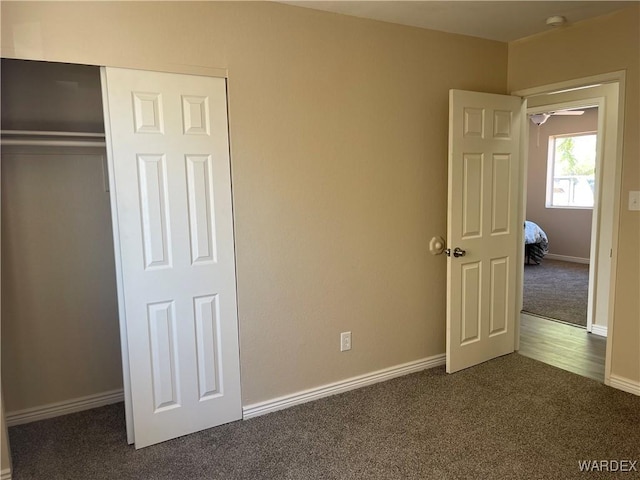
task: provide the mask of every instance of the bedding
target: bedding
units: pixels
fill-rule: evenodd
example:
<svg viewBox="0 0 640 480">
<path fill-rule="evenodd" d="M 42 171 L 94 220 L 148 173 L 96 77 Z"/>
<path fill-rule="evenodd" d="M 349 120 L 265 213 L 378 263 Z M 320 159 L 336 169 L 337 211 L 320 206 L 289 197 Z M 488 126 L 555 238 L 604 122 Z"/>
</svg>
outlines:
<svg viewBox="0 0 640 480">
<path fill-rule="evenodd" d="M 538 265 L 546 253 L 548 253 L 548 238 L 546 234 L 536 223 L 529 221 L 525 221 L 524 230 L 525 228 L 525 255 L 526 263 L 528 264 L 532 261 Z"/>
</svg>

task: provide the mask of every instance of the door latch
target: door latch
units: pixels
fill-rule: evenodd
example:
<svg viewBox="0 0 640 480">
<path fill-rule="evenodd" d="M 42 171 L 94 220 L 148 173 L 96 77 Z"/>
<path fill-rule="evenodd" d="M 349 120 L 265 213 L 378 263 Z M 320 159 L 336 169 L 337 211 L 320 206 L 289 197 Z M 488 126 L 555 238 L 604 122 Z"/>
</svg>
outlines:
<svg viewBox="0 0 640 480">
<path fill-rule="evenodd" d="M 451 256 L 452 253 L 455 258 L 466 256 L 466 251 L 458 247 L 454 247 L 453 253 L 448 247 L 445 251 L 446 256 Z"/>
</svg>

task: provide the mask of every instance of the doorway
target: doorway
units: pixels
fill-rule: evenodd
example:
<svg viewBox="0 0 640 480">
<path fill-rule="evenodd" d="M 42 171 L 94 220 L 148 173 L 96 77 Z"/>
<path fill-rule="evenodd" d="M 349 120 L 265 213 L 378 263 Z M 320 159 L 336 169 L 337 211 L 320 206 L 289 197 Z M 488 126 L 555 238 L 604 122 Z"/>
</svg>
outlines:
<svg viewBox="0 0 640 480">
<path fill-rule="evenodd" d="M 569 110 L 559 110 L 543 114 L 529 115 L 529 137 L 527 183 L 527 202 L 525 220 L 525 246 L 524 293 L 523 311 L 528 314 L 583 328 L 587 328 L 589 285 L 589 266 L 593 224 L 592 215 L 595 199 L 595 175 L 598 129 L 598 108 L 586 106 Z"/>
<path fill-rule="evenodd" d="M 521 353 L 574 372 L 607 383 L 610 370 L 608 359 L 610 354 L 606 336 L 612 314 L 614 289 L 611 281 L 615 272 L 615 253 L 619 205 L 617 200 L 620 182 L 618 139 L 618 127 L 621 122 L 618 112 L 619 91 L 624 75 L 610 74 L 597 79 L 588 79 L 518 92 L 528 99 L 529 126 L 524 130 L 529 139 L 528 173 L 523 180 L 523 219 L 535 218 L 555 234 L 548 237 L 549 245 L 557 238 L 556 253 L 550 245 L 544 260 L 541 255 L 533 265 L 523 265 L 521 284 L 523 292 L 518 348 Z M 587 284 L 587 303 L 579 302 L 579 314 L 571 318 L 570 306 L 561 304 L 557 314 L 553 313 L 553 301 L 540 300 L 542 312 L 536 312 L 527 299 L 527 277 L 530 272 L 540 272 L 538 262 L 580 272 L 583 299 L 585 279 Z M 588 177 L 589 169 L 583 165 L 574 172 L 554 172 L 554 156 L 570 158 L 576 168 L 575 147 L 578 142 L 596 144 L 596 159 L 595 174 L 592 180 Z M 565 280 L 551 289 L 567 292 L 576 286 Z M 544 151 L 542 174 L 534 150 Z M 548 113 L 559 111 L 576 112 L 557 119 Z M 566 323 L 551 322 L 541 317 L 555 316 Z M 564 230 L 555 226 L 559 222 L 565 226 Z M 562 295 L 556 295 L 556 301 L 562 302 Z M 574 231 L 565 227 L 573 223 Z M 590 219 L 589 203 L 593 203 Z M 575 327 L 579 320 L 582 328 Z M 589 196 L 592 184 L 592 200 Z"/>
<path fill-rule="evenodd" d="M 593 225 L 592 218 L 596 192 L 595 174 L 598 128 L 598 109 L 587 105 L 584 107 L 529 115 L 529 139 L 527 181 L 527 204 L 525 220 L 525 240 L 526 258 L 524 267 L 521 353 L 600 381 L 604 379 L 606 339 L 588 334 L 586 327 L 593 288 L 589 288 L 590 252 Z"/>
</svg>

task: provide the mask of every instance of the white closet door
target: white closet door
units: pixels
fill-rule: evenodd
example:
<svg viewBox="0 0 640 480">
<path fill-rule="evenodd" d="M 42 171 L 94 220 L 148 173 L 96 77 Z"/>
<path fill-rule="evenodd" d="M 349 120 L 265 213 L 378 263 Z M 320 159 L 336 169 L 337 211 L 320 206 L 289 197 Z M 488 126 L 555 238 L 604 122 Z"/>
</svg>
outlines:
<svg viewBox="0 0 640 480">
<path fill-rule="evenodd" d="M 115 196 L 121 263 L 121 279 L 129 358 L 135 444 L 139 448 L 242 418 L 241 407 L 234 248 L 225 79 L 217 78 L 106 68 L 105 81 Z"/>
</svg>

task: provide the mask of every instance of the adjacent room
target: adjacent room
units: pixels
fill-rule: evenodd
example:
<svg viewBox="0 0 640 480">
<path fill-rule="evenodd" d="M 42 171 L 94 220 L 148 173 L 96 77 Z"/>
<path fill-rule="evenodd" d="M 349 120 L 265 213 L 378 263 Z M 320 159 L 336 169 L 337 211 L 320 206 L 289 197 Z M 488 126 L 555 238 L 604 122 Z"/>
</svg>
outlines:
<svg viewBox="0 0 640 480">
<path fill-rule="evenodd" d="M 640 2 L 12 2 L 0 3 L 1 109 L 0 480 L 55 479 L 319 479 L 578 478 L 612 460 L 628 472 L 640 471 L 640 199 Z M 488 346 L 500 354 L 465 358 L 472 365 L 452 374 L 452 346 Z M 607 193 L 599 207 L 596 173 L 581 153 L 601 143 Z M 461 149 L 465 167 L 452 183 L 456 131 L 473 145 L 490 144 L 489 154 Z M 459 244 L 446 239 L 454 224 L 465 232 Z M 486 260 L 477 260 L 500 240 L 507 246 Z M 525 248 L 524 219 L 533 223 L 533 241 Z M 598 207 L 606 212 L 595 231 L 593 217 Z M 540 280 L 532 276 L 553 266 L 556 271 Z M 566 296 L 552 301 L 544 288 Z M 529 117 L 537 112 L 547 117 L 537 124 Z M 605 141 L 593 135 L 607 125 Z M 483 246 L 472 243 L 486 233 Z"/>
<path fill-rule="evenodd" d="M 589 105 L 568 110 L 561 110 L 530 115 L 525 236 L 525 251 L 521 353 L 600 381 L 604 378 L 606 342 L 606 329 L 594 329 L 600 336 L 591 335 L 593 330 L 593 310 L 589 297 L 593 295 L 594 276 L 590 272 L 593 220 L 596 198 L 596 157 L 597 153 L 598 109 Z"/>
</svg>

